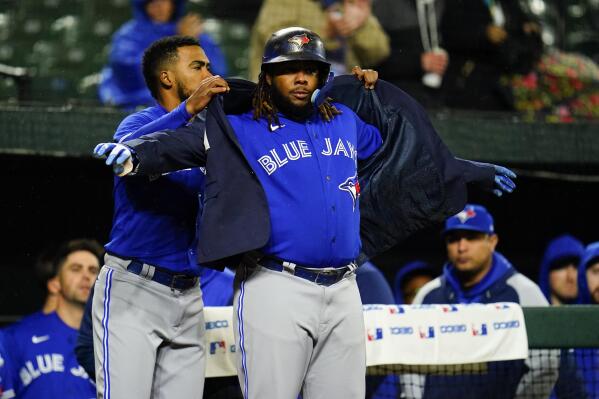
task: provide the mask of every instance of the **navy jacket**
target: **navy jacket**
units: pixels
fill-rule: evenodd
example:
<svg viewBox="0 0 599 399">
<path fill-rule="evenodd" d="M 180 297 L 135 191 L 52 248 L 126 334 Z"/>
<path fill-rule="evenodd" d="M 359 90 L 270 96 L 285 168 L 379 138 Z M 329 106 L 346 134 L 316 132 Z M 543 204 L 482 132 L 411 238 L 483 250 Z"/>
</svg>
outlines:
<svg viewBox="0 0 599 399">
<path fill-rule="evenodd" d="M 369 158 L 358 166 L 361 189 L 360 202 L 362 251 L 360 263 L 390 248 L 414 232 L 457 213 L 465 206 L 467 197 L 467 184 L 472 183 L 486 189 L 492 188 L 495 169 L 455 158 L 439 138 L 424 110 L 416 101 L 395 86 L 382 80 L 378 81 L 375 90 L 366 90 L 355 77 L 347 75 L 335 78 L 322 92 L 354 110 L 364 121 L 378 127 L 383 138 L 383 145 Z M 232 78 L 229 82 L 232 89 L 229 94 L 218 98 L 209 105 L 205 125 L 200 121 L 176 130 L 176 134 L 159 132 L 125 143 L 135 150 L 139 164 L 136 173 L 150 175 L 201 165 L 207 168 L 205 203 L 198 235 L 202 244 L 198 249 L 198 260 L 201 264 L 217 268 L 237 264 L 244 253 L 261 248 L 267 243 L 270 235 L 269 213 L 264 191 L 243 153 L 236 137 L 226 117 L 226 113 L 242 113 L 249 109 L 255 84 Z M 244 212 L 231 212 L 242 204 Z"/>
</svg>

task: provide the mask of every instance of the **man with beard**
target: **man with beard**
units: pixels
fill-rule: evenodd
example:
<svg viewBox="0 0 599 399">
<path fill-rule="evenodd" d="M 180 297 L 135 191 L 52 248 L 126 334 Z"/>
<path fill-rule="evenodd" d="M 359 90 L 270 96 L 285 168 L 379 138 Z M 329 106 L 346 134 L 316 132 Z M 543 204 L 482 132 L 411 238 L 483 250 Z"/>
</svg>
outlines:
<svg viewBox="0 0 599 399">
<path fill-rule="evenodd" d="M 538 286 L 525 276 L 518 272 L 503 255 L 495 250 L 499 240 L 495 231 L 493 217 L 482 205 L 468 204 L 461 212 L 447 219 L 443 232 L 449 261 L 444 266 L 442 275 L 422 287 L 414 300 L 413 304 L 458 304 L 508 302 L 518 303 L 522 306 L 548 306 L 548 302 Z M 490 362 L 488 373 L 479 375 L 435 376 L 427 376 L 425 385 L 424 398 L 453 398 L 514 397 L 516 391 L 523 394 L 531 385 L 520 381 L 527 370 L 523 361 Z M 546 376 L 538 375 L 535 388 L 539 390 L 545 389 L 548 397 L 555 380 L 554 370 L 540 369 L 550 375 Z M 529 364 L 534 370 L 528 374 L 538 373 L 539 369 Z M 538 357 L 532 359 L 537 361 Z"/>
<path fill-rule="evenodd" d="M 355 276 L 356 260 L 361 251 L 358 162 L 368 160 L 383 146 L 380 129 L 364 122 L 348 107 L 316 93 L 317 88 L 326 93 L 330 85 L 324 86 L 330 67 L 324 56 L 324 46 L 319 36 L 307 29 L 292 27 L 275 32 L 266 43 L 258 86 L 249 88 L 251 106 L 237 113 L 227 102 L 240 102 L 230 94 L 211 103 L 205 125 L 157 133 L 121 144 L 102 143 L 94 151 L 96 156 L 108 155 L 107 164 L 114 165 L 116 173 L 146 175 L 198 165 L 207 165 L 206 200 L 199 231 L 198 260 L 214 267 L 237 260 L 234 319 L 238 359 L 238 374 L 245 398 L 295 399 L 301 390 L 303 398 L 359 398 L 365 395 L 365 351 L 363 314 Z M 362 84 L 349 75 L 339 78 L 362 93 L 374 88 L 376 72 L 356 69 Z M 470 165 L 473 176 L 481 169 L 492 187 L 494 180 L 500 192 L 511 192 L 514 186 L 511 180 L 494 179 L 496 167 Z M 98 285 L 107 287 L 111 280 L 102 274 Z M 391 88 L 395 95 L 405 99 L 405 94 Z"/>
<path fill-rule="evenodd" d="M 16 397 L 25 399 L 46 397 L 78 399 L 87 399 L 95 397 L 95 387 L 85 371 L 77 362 L 74 350 L 75 342 L 87 299 L 100 267 L 100 260 L 103 253 L 102 247 L 94 240 L 79 239 L 67 242 L 61 246 L 53 263 L 59 290 L 56 310 L 48 314 L 39 314 L 34 317 L 28 317 L 6 329 L 2 337 L 5 353 L 0 354 L 11 365 L 13 381 L 5 386 L 13 388 Z"/>
<path fill-rule="evenodd" d="M 200 267 L 195 260 L 195 222 L 203 200 L 204 174 L 201 168 L 192 168 L 163 175 L 125 179 L 114 177 L 114 214 L 110 240 L 106 245 L 105 270 L 113 277 L 110 289 L 114 296 L 105 300 L 104 287 L 95 290 L 92 307 L 93 345 L 95 356 L 91 356 L 91 328 L 86 317 L 78 348 L 82 364 L 88 368 L 95 362 L 98 397 L 157 398 L 164 394 L 179 398 L 201 398 L 204 387 L 205 355 L 203 305 L 231 305 L 234 277 L 230 269 L 223 272 Z M 114 135 L 115 142 L 133 139 L 147 133 L 184 126 L 207 105 L 206 91 L 223 92 L 228 90 L 226 81 L 210 72 L 210 62 L 196 39 L 184 36 L 170 36 L 156 41 L 146 49 L 142 63 L 146 84 L 158 104 L 128 116 L 121 122 Z M 200 112 L 195 119 L 204 118 Z"/>
</svg>

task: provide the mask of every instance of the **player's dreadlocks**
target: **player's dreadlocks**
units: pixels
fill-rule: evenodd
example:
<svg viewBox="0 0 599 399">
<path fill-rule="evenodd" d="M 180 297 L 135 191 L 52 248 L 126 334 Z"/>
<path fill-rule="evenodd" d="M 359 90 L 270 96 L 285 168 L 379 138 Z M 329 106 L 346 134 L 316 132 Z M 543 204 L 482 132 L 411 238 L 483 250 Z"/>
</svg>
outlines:
<svg viewBox="0 0 599 399">
<path fill-rule="evenodd" d="M 252 99 L 253 111 L 254 120 L 257 120 L 262 117 L 266 118 L 270 125 L 274 124 L 279 125 L 281 124 L 277 115 L 277 109 L 271 97 L 271 87 L 266 80 L 266 74 L 263 70 L 259 76 L 258 84 Z M 341 113 L 335 106 L 331 104 L 333 98 L 327 97 L 318 108 L 320 114 L 322 119 L 328 122 Z M 321 84 L 325 81 L 323 78 Z"/>
</svg>

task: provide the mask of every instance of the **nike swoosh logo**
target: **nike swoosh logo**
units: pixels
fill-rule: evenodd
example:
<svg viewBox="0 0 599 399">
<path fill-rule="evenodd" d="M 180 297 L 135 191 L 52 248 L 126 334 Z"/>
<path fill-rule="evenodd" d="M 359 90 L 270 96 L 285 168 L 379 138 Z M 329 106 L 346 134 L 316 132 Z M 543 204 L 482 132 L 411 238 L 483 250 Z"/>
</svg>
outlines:
<svg viewBox="0 0 599 399">
<path fill-rule="evenodd" d="M 36 335 L 32 336 L 31 340 L 33 344 L 38 344 L 46 341 L 50 338 L 49 335 L 39 336 L 34 336 Z"/>
<path fill-rule="evenodd" d="M 271 124 L 270 127 L 271 132 L 273 132 L 280 128 L 286 127 L 285 126 L 284 124 L 278 125 Z"/>
</svg>

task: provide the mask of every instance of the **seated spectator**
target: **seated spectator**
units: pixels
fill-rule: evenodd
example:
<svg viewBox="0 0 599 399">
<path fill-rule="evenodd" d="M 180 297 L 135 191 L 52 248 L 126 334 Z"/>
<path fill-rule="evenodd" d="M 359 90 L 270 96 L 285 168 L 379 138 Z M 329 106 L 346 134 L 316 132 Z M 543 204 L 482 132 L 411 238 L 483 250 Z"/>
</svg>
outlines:
<svg viewBox="0 0 599 399">
<path fill-rule="evenodd" d="M 578 270 L 578 284 L 579 290 L 578 301 L 580 304 L 593 305 L 599 305 L 599 242 L 595 242 L 588 245 L 585 249 Z M 599 350 L 595 348 L 591 349 L 576 349 L 575 352 L 579 373 L 583 380 L 588 398 L 595 399 L 599 398 Z"/>
<path fill-rule="evenodd" d="M 99 90 L 100 99 L 105 104 L 118 106 L 124 109 L 131 110 L 139 106 L 148 106 L 156 104 L 144 81 L 142 70 L 142 56 L 144 51 L 151 43 L 160 38 L 177 34 L 197 38 L 211 63 L 212 70 L 215 74 L 226 75 L 227 71 L 226 61 L 220 49 L 211 37 L 203 31 L 202 23 L 199 15 L 191 13 L 183 16 L 185 0 L 131 0 L 134 18 L 126 23 L 113 35 L 108 64 L 103 70 Z"/>
<path fill-rule="evenodd" d="M 565 234 L 553 239 L 548 245 L 545 251 L 541 264 L 539 279 L 539 285 L 543 293 L 552 305 L 556 306 L 575 303 L 578 295 L 577 280 L 577 270 L 584 248 L 583 243 L 569 234 Z"/>
<path fill-rule="evenodd" d="M 394 285 L 394 295 L 396 304 L 411 304 L 421 287 L 422 287 L 436 277 L 439 274 L 433 270 L 432 266 L 426 262 L 417 260 L 406 264 L 399 268 L 399 269 L 395 276 Z"/>
<path fill-rule="evenodd" d="M 478 0 L 456 0 L 446 4 L 441 21 L 441 32 L 445 49 L 448 50 L 450 62 L 443 80 L 446 104 L 451 107 L 486 110 L 513 110 L 512 95 L 500 86 L 500 77 L 504 74 L 527 74 L 539 60 L 543 49 L 539 25 L 524 14 L 518 2 L 507 0 L 486 1 Z"/>
<path fill-rule="evenodd" d="M 371 14 L 370 0 L 265 0 L 252 30 L 250 42 L 249 76 L 251 80 L 257 81 L 261 70 L 262 55 L 264 44 L 273 32 L 291 26 L 302 26 L 317 33 L 323 39 L 327 55 L 327 59 L 331 64 L 331 69 L 337 74 L 349 73 L 352 67 L 356 65 L 367 68 L 378 64 L 389 55 L 389 40 L 375 16 Z"/>
<path fill-rule="evenodd" d="M 16 397 L 24 399 L 33 398 L 90 398 L 96 395 L 95 387 L 85 371 L 78 363 L 75 356 L 74 347 L 85 305 L 99 270 L 103 248 L 94 240 L 73 240 L 64 244 L 58 252 L 54 263 L 59 287 L 59 293 L 56 311 L 46 315 L 38 313 L 8 327 L 4 332 L 4 344 L 12 368 L 12 386 Z"/>
<path fill-rule="evenodd" d="M 373 11 L 389 37 L 391 49 L 390 56 L 376 68 L 384 79 L 393 83 L 409 94 L 426 107 L 439 107 L 443 105 L 443 98 L 439 89 L 449 61 L 447 53 L 442 50 L 437 25 L 442 15 L 444 1 L 438 0 L 428 3 L 418 0 L 376 0 L 373 4 Z M 439 85 L 433 85 L 424 77 L 436 73 Z M 419 3 L 423 4 L 418 8 Z"/>
</svg>

